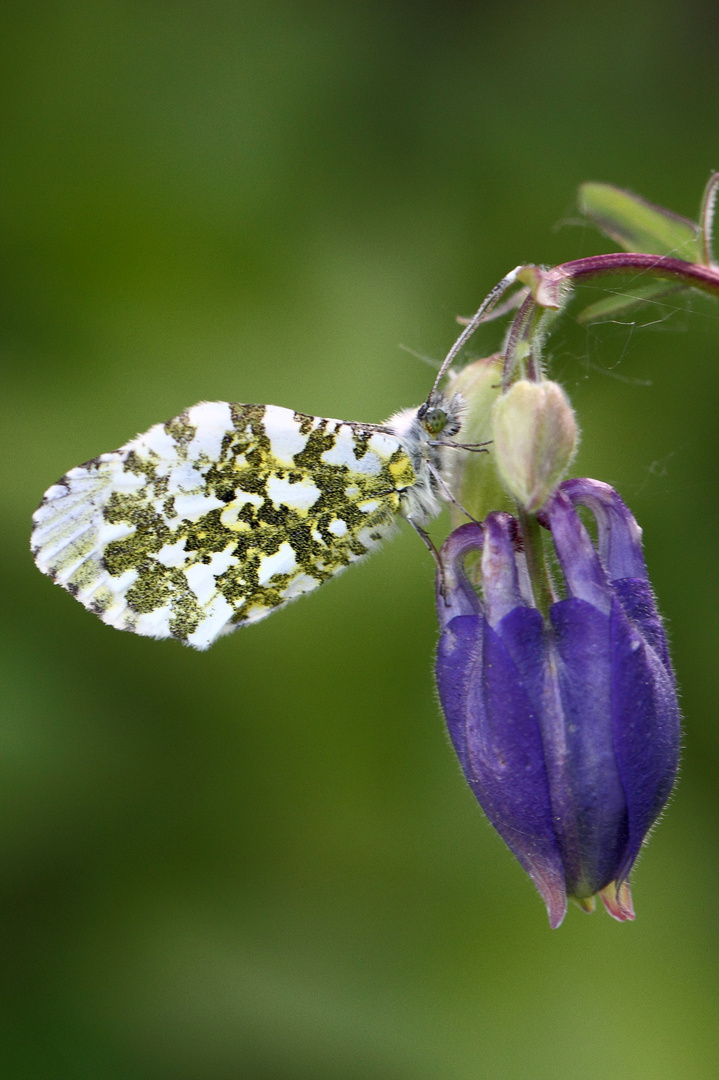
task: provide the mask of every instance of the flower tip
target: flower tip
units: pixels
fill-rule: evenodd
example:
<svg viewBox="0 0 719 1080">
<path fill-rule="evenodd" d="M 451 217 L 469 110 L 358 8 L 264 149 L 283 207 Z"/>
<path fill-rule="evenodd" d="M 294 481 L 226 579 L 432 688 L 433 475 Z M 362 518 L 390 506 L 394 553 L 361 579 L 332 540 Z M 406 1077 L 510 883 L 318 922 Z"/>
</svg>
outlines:
<svg viewBox="0 0 719 1080">
<path fill-rule="evenodd" d="M 616 882 L 612 882 L 598 893 L 608 913 L 618 921 L 633 921 L 635 917 L 630 888 L 628 882 L 624 881 L 617 887 Z"/>
<path fill-rule="evenodd" d="M 593 914 L 596 907 L 596 897 L 594 895 L 587 897 L 579 897 L 573 896 L 572 899 L 575 904 L 583 911 L 588 914 Z"/>
<path fill-rule="evenodd" d="M 563 924 L 567 906 L 565 901 L 560 905 L 551 905 L 545 902 L 549 919 L 550 929 L 557 929 Z"/>
<path fill-rule="evenodd" d="M 530 871 L 530 875 L 545 904 L 551 929 L 557 929 L 563 922 L 567 909 L 567 898 L 564 883 L 557 880 L 556 875 L 539 873 L 536 869 Z"/>
</svg>

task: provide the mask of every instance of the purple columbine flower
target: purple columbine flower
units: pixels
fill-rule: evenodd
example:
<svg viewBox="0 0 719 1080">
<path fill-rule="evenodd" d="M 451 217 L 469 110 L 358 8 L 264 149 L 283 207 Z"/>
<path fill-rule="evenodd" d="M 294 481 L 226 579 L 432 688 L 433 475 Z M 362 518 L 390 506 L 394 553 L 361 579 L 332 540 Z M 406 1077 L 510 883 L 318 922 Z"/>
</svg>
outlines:
<svg viewBox="0 0 719 1080">
<path fill-rule="evenodd" d="M 627 878 L 645 837 L 666 803 L 675 777 L 679 750 L 679 714 L 675 684 L 662 624 L 657 612 L 642 553 L 640 529 L 627 507 L 609 485 L 587 479 L 565 481 L 548 501 L 541 519 L 549 529 L 565 583 L 565 598 L 554 601 L 544 616 L 534 602 L 517 521 L 506 513 L 491 513 L 482 525 L 467 523 L 453 532 L 440 550 L 437 602 L 441 632 L 437 662 L 438 688 L 450 734 L 467 780 L 490 821 L 535 882 L 547 906 L 551 927 L 561 924 L 569 895 L 590 911 L 598 892 L 611 915 L 620 920 L 634 918 Z M 481 599 L 471 583 L 464 563 L 471 552 L 481 552 Z M 596 549 L 575 507 L 587 507 L 597 521 Z"/>
</svg>

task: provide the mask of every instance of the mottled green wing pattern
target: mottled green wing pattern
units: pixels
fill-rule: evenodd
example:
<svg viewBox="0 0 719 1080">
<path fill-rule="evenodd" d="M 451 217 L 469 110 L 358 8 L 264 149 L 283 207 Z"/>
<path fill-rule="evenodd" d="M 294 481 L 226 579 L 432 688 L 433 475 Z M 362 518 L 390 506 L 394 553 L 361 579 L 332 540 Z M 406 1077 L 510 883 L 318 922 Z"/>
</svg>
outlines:
<svg viewBox="0 0 719 1080">
<path fill-rule="evenodd" d="M 310 591 L 373 549 L 391 531 L 403 493 L 415 484 L 415 471 L 401 440 L 381 428 L 304 415 L 281 407 L 214 402 L 196 405 L 168 423 L 156 425 L 121 448 L 71 470 L 48 491 L 34 517 L 33 550 L 38 566 L 110 625 L 155 638 L 174 637 L 202 650 L 235 626 L 259 620 L 301 594 Z"/>
</svg>

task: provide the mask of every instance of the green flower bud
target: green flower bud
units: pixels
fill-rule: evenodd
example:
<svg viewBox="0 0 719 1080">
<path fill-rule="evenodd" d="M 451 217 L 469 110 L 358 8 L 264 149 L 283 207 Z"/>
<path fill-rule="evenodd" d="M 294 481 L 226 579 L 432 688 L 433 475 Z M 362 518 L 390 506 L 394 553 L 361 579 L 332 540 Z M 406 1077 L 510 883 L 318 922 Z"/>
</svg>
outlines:
<svg viewBox="0 0 719 1080">
<path fill-rule="evenodd" d="M 527 512 L 538 512 L 563 478 L 574 456 L 578 443 L 578 428 L 570 402 L 559 384 L 545 380 L 538 382 L 518 380 L 494 404 L 492 416 L 493 424 L 494 455 L 499 472 L 508 490 Z"/>
<path fill-rule="evenodd" d="M 450 384 L 451 392 L 460 394 L 465 405 L 459 439 L 463 444 L 487 444 L 487 453 L 455 449 L 448 459 L 452 471 L 450 487 L 459 504 L 477 520 L 482 520 L 489 512 L 498 508 L 512 509 L 499 475 L 492 451 L 492 409 L 500 393 L 502 377 L 502 357 L 492 356 L 474 361 L 463 368 Z M 457 505 L 449 505 L 452 527 L 456 527 L 466 521 L 465 513 Z"/>
</svg>

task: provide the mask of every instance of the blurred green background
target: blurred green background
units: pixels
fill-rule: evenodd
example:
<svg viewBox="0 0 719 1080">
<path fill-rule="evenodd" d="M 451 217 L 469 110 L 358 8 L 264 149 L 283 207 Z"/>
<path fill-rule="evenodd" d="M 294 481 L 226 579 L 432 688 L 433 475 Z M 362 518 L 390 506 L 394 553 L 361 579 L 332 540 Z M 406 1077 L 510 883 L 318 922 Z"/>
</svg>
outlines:
<svg viewBox="0 0 719 1080">
<path fill-rule="evenodd" d="M 718 15 L 713 0 L 514 3 L 164 0 L 6 0 L 0 16 L 3 426 L 2 715 L 0 730 L 0 1074 L 14 1080 L 375 1080 L 714 1079 L 719 1071 L 719 817 L 717 496 L 719 492 L 719 307 L 704 300 L 645 312 L 624 324 L 583 330 L 568 318 L 551 341 L 552 369 L 574 397 L 585 437 L 575 472 L 613 482 L 644 525 L 648 563 L 670 628 L 687 721 L 682 773 L 674 802 L 634 874 L 635 925 L 572 911 L 555 933 L 531 884 L 480 815 L 449 748 L 434 696 L 432 569 L 426 552 L 407 528 L 376 557 L 264 624 L 221 640 L 207 655 L 109 630 L 36 571 L 27 550 L 30 516 L 45 488 L 66 470 L 203 398 L 271 402 L 325 415 L 376 421 L 425 397 L 432 371 L 399 344 L 437 361 L 493 282 L 519 261 L 556 262 L 612 248 L 575 219 L 574 190 L 583 179 L 610 180 L 693 217 L 710 168 L 719 168 Z M 477 337 L 475 355 L 497 348 L 502 331 L 490 325 Z"/>
</svg>

